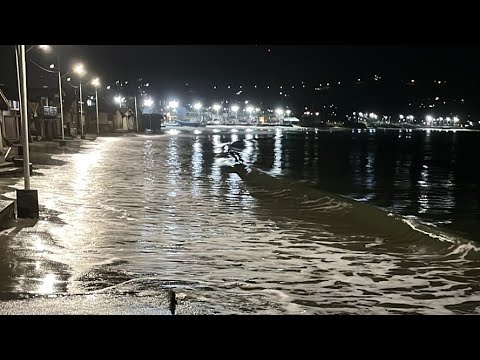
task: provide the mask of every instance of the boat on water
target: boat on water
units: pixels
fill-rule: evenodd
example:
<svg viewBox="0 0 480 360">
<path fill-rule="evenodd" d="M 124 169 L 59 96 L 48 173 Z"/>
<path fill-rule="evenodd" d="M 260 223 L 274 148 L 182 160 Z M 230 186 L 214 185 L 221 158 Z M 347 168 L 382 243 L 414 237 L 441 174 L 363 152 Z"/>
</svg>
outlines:
<svg viewBox="0 0 480 360">
<path fill-rule="evenodd" d="M 201 120 L 202 119 L 197 112 L 190 111 L 186 111 L 186 113 L 182 116 L 181 116 L 172 121 L 166 123 L 165 126 L 174 127 L 204 127 L 206 126 L 206 122 Z"/>
</svg>

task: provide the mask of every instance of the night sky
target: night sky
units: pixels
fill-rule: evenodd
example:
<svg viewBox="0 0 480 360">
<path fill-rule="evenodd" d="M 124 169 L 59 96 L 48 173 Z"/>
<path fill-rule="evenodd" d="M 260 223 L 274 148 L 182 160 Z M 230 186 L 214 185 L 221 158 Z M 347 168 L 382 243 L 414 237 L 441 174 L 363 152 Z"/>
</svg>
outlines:
<svg viewBox="0 0 480 360">
<path fill-rule="evenodd" d="M 388 47 L 384 46 L 311 46 L 219 45 L 175 46 L 171 45 L 135 46 L 99 46 L 77 46 L 71 50 L 75 57 L 84 57 L 89 64 L 106 78 L 114 78 L 143 76 L 153 82 L 163 83 L 188 81 L 204 83 L 218 82 L 315 80 L 325 78 L 344 78 L 381 73 L 382 75 L 402 78 L 437 77 L 460 78 L 474 76 L 479 77 L 478 65 L 480 61 L 479 47 L 441 46 Z"/>
<path fill-rule="evenodd" d="M 375 74 L 401 78 L 438 77 L 464 79 L 479 79 L 480 47 L 470 46 L 414 46 L 410 47 L 394 46 L 334 46 L 202 45 L 134 45 L 128 46 L 102 45 L 63 45 L 60 49 L 64 66 L 77 60 L 82 60 L 89 70 L 107 81 L 124 80 L 132 80 L 139 77 L 144 77 L 154 84 L 165 86 L 189 82 L 201 84 L 258 81 L 300 81 L 345 78 Z M 14 81 L 13 46 L 0 46 L 0 83 L 8 83 Z M 47 61 L 35 53 L 36 59 Z"/>
<path fill-rule="evenodd" d="M 321 106 L 335 102 L 346 112 L 365 106 L 385 112 L 404 111 L 406 105 L 426 98 L 440 96 L 452 100 L 465 98 L 464 111 L 480 114 L 480 108 L 477 99 L 480 94 L 480 46 L 440 45 L 391 46 L 301 45 L 261 45 L 55 45 L 50 55 L 34 50 L 27 55 L 44 66 L 56 61 L 56 54 L 60 54 L 63 74 L 78 61 L 84 62 L 89 77 L 99 76 L 102 86 L 114 85 L 116 81 L 127 82 L 135 89 L 139 78 L 143 79 L 141 83 L 149 83 L 148 94 L 158 99 L 169 97 L 180 98 L 186 102 L 197 100 L 210 102 L 225 99 L 241 101 L 248 99 L 267 102 L 272 106 L 290 105 L 300 109 L 304 106 Z M 16 92 L 16 84 L 13 46 L 0 46 L 0 83 L 11 94 Z M 347 88 L 343 86 L 328 92 L 316 92 L 312 90 L 321 83 L 332 82 L 352 85 L 359 77 L 372 83 L 375 73 L 391 85 Z M 57 89 L 56 77 L 45 73 L 28 64 L 29 87 L 39 88 L 46 84 L 51 88 Z M 305 81 L 311 91 L 307 93 L 296 90 L 283 99 L 279 85 L 290 87 L 295 83 L 298 89 L 301 81 Z M 126 88 L 113 88 L 108 92 L 102 92 L 102 96 L 110 102 L 117 93 L 127 94 Z M 417 90 L 402 91 L 401 81 L 409 81 L 416 78 Z M 448 86 L 438 89 L 432 86 L 435 79 L 448 80 Z M 251 88 L 239 97 L 234 97 L 240 85 Z M 253 84 L 258 84 L 260 91 L 251 91 Z M 428 88 L 422 88 L 421 83 L 430 84 Z M 270 85 L 274 90 L 266 90 L 266 85 Z M 216 84 L 219 90 L 212 90 Z M 233 87 L 227 90 L 228 84 Z"/>
</svg>

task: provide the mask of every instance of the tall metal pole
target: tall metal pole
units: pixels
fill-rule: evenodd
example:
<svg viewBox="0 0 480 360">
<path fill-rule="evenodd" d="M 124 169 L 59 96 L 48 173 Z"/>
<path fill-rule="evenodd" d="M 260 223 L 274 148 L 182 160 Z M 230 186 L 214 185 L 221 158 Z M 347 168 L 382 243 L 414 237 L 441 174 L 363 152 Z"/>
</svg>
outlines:
<svg viewBox="0 0 480 360">
<path fill-rule="evenodd" d="M 83 106 L 82 93 L 82 89 L 81 76 L 80 78 L 80 118 L 81 134 L 82 138 L 84 136 L 83 123 Z"/>
<path fill-rule="evenodd" d="M 20 55 L 19 53 L 20 49 L 18 45 L 16 45 L 15 48 L 16 59 L 17 77 L 18 87 L 19 99 L 19 103 L 20 121 L 23 121 L 24 116 L 23 113 L 23 109 L 22 90 L 21 92 L 22 84 L 21 80 L 20 61 Z"/>
<path fill-rule="evenodd" d="M 139 130 L 138 119 L 137 103 L 137 98 L 136 96 L 134 97 L 135 107 L 136 122 L 137 134 Z"/>
<path fill-rule="evenodd" d="M 63 103 L 62 85 L 60 67 L 60 63 L 59 56 L 57 56 L 58 75 L 59 85 L 59 98 L 60 102 L 61 120 L 61 125 L 62 141 L 65 141 L 64 136 L 64 122 Z"/>
<path fill-rule="evenodd" d="M 25 190 L 30 190 L 30 175 L 29 146 L 28 139 L 29 141 L 28 130 L 28 125 L 27 98 L 27 91 L 26 72 L 25 45 L 20 45 L 21 76 L 20 74 L 21 82 L 22 103 L 23 111 L 22 117 L 23 147 L 23 156 L 24 178 Z"/>
<path fill-rule="evenodd" d="M 97 87 L 95 87 L 96 101 L 96 112 L 97 128 L 97 134 L 99 134 L 99 118 L 98 101 L 98 94 Z"/>
</svg>

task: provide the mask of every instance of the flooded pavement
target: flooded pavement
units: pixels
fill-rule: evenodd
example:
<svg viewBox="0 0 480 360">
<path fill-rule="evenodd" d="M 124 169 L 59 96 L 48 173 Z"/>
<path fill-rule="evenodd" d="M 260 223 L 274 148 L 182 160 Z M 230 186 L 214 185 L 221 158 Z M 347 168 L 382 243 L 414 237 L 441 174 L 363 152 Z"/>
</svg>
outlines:
<svg viewBox="0 0 480 360">
<path fill-rule="evenodd" d="M 169 314 L 167 291 L 174 290 L 178 298 L 177 314 L 383 314 L 408 313 L 431 314 L 476 313 L 480 310 L 480 264 L 475 231 L 455 231 L 456 217 L 464 219 L 462 208 L 439 206 L 444 188 L 434 182 L 428 190 L 415 181 L 410 193 L 418 198 L 411 207 L 404 205 L 411 200 L 404 194 L 377 202 L 384 191 L 371 182 L 383 174 L 378 167 L 385 159 L 372 157 L 369 140 L 358 145 L 366 156 L 359 156 L 355 147 L 349 149 L 333 145 L 327 155 L 320 151 L 325 144 L 342 144 L 342 134 L 291 133 L 272 129 L 259 131 L 202 129 L 196 133 L 172 132 L 161 135 L 112 138 L 99 138 L 94 142 L 85 142 L 78 151 L 62 152 L 56 150 L 39 163 L 31 187 L 38 190 L 41 216 L 37 222 L 18 220 L 0 234 L 0 313 Z M 387 161 L 400 169 L 389 185 L 395 189 L 407 189 L 402 177 L 405 161 L 435 174 L 435 164 L 412 164 L 415 154 L 404 153 Z M 477 202 L 470 205 L 470 219 L 478 217 Z M 232 143 L 237 158 L 228 154 L 226 145 Z M 388 140 L 375 138 L 376 143 L 387 147 Z M 335 174 L 334 169 L 346 168 L 347 172 Z M 15 184 L 21 189 L 23 179 Z"/>
</svg>

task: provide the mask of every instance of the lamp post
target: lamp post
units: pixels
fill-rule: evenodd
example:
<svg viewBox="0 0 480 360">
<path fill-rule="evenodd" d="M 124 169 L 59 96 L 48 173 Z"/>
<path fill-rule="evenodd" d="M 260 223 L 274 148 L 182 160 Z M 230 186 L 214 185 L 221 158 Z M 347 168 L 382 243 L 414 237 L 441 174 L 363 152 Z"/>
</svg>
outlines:
<svg viewBox="0 0 480 360">
<path fill-rule="evenodd" d="M 193 107 L 197 110 L 198 110 L 198 119 L 199 123 L 201 121 L 200 116 L 200 109 L 202 108 L 202 104 L 200 102 L 196 102 L 198 103 L 195 103 Z"/>
<path fill-rule="evenodd" d="M 136 124 L 137 134 L 139 130 L 138 119 L 137 102 L 137 98 L 138 97 L 134 96 L 135 113 L 136 122 Z"/>
<path fill-rule="evenodd" d="M 116 96 L 114 99 L 115 102 L 119 103 L 119 109 L 121 109 L 121 105 L 124 99 L 125 98 L 123 98 L 119 95 L 120 96 Z"/>
<path fill-rule="evenodd" d="M 154 102 L 153 100 L 149 98 L 144 101 L 144 106 L 148 107 L 148 109 L 149 107 L 150 109 Z M 150 125 L 149 129 L 151 130 L 151 114 L 149 114 L 149 121 Z"/>
<path fill-rule="evenodd" d="M 96 114 L 97 130 L 97 134 L 99 134 L 99 119 L 98 100 L 98 92 L 97 90 L 100 85 L 99 78 L 94 78 L 91 83 L 95 87 L 96 105 Z"/>
<path fill-rule="evenodd" d="M 18 45 L 16 49 L 17 60 L 17 77 L 20 81 L 19 93 L 22 107 L 21 117 L 22 121 L 23 158 L 24 178 L 24 190 L 17 190 L 17 217 L 22 218 L 33 218 L 38 219 L 39 215 L 38 196 L 38 191 L 30 189 L 30 173 L 28 125 L 27 96 L 26 65 L 26 54 L 25 45 Z"/>
<path fill-rule="evenodd" d="M 254 107 L 252 106 L 246 106 L 248 107 L 244 110 L 249 114 L 248 122 L 250 123 L 251 119 L 251 115 L 254 110 Z"/>
<path fill-rule="evenodd" d="M 58 55 L 57 56 L 58 75 L 59 87 L 59 100 L 60 104 L 61 120 L 61 128 L 62 140 L 60 144 L 61 146 L 65 146 L 66 144 L 64 134 L 64 119 L 63 104 L 62 83 L 61 79 L 62 79 L 61 75 L 60 64 L 60 59 Z"/>
<path fill-rule="evenodd" d="M 282 116 L 284 112 L 283 109 L 279 108 L 278 107 L 275 111 L 275 112 L 278 116 L 278 122 L 280 122 L 281 116 Z"/>
<path fill-rule="evenodd" d="M 78 74 L 79 76 L 79 83 L 80 107 L 80 117 L 81 135 L 81 139 L 85 139 L 84 130 L 83 111 L 83 107 L 82 86 L 82 77 L 86 72 L 84 69 L 83 64 L 77 64 L 74 68 L 74 72 Z"/>
<path fill-rule="evenodd" d="M 214 104 L 213 107 L 214 110 L 216 111 L 218 120 L 219 122 L 219 110 L 221 109 L 221 105 L 218 104 Z"/>
<path fill-rule="evenodd" d="M 22 123 L 23 157 L 24 179 L 24 186 L 25 190 L 30 190 L 30 172 L 29 149 L 28 122 L 27 99 L 27 93 L 26 70 L 25 45 L 19 45 L 20 63 L 20 71 L 19 78 L 21 81 L 20 94 L 21 92 L 22 110 Z"/>
<path fill-rule="evenodd" d="M 235 114 L 235 119 L 236 121 L 235 122 L 239 121 L 238 120 L 238 116 L 237 118 L 239 107 L 238 105 L 233 105 L 231 108 L 231 109 Z"/>
<path fill-rule="evenodd" d="M 176 109 L 178 108 L 179 104 L 178 100 L 171 100 L 170 102 L 169 100 L 168 108 L 171 108 L 175 118 L 176 121 L 177 119 L 177 114 Z M 172 117 L 169 117 L 168 120 L 171 121 Z"/>
</svg>

